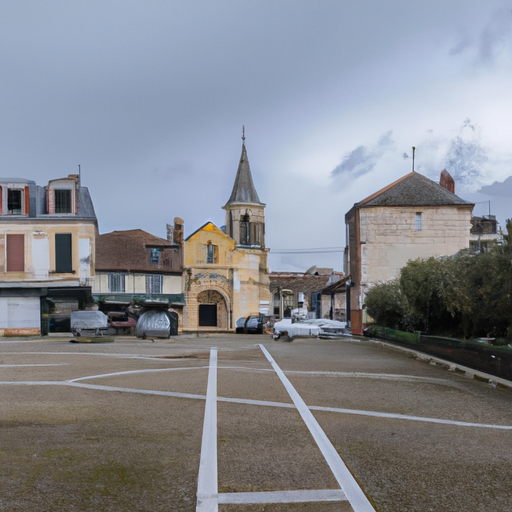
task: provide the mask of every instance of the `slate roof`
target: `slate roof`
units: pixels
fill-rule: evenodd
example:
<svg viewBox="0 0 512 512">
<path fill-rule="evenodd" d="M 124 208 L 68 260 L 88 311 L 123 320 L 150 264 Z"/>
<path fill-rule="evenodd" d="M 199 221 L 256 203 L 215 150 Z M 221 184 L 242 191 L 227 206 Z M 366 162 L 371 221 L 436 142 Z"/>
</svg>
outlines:
<svg viewBox="0 0 512 512">
<path fill-rule="evenodd" d="M 157 273 L 173 273 L 182 271 L 181 256 L 181 247 L 167 240 L 158 237 L 139 229 L 116 231 L 96 236 L 96 256 L 95 267 L 97 271 L 105 271 Z M 149 262 L 149 248 L 159 248 L 161 252 L 161 260 L 159 264 Z"/>
<path fill-rule="evenodd" d="M 245 144 L 243 144 L 241 156 L 233 189 L 230 197 L 224 208 L 230 204 L 241 203 L 263 204 L 260 201 L 254 185 L 247 155 Z"/>
<path fill-rule="evenodd" d="M 359 202 L 354 205 L 358 208 L 380 206 L 431 206 L 462 205 L 473 206 L 472 204 L 460 198 L 443 187 L 426 177 L 414 171 L 394 182 Z"/>
</svg>

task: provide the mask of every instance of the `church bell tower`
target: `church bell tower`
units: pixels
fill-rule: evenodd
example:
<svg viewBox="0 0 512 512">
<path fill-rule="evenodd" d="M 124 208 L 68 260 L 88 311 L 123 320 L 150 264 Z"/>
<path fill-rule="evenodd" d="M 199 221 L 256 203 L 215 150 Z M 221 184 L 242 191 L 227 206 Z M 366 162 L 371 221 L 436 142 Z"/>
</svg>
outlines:
<svg viewBox="0 0 512 512">
<path fill-rule="evenodd" d="M 245 144 L 245 130 L 243 127 L 242 142 L 242 151 L 233 189 L 230 198 L 223 208 L 226 212 L 226 234 L 234 240 L 238 246 L 265 249 L 265 204 L 260 202 L 259 198 L 254 185 L 247 155 Z"/>
</svg>

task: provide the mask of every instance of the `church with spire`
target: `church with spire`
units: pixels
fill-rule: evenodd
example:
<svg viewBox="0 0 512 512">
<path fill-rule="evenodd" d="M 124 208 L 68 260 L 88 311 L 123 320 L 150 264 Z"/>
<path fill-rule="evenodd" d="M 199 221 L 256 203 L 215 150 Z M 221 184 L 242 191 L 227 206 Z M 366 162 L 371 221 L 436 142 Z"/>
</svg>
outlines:
<svg viewBox="0 0 512 512">
<path fill-rule="evenodd" d="M 268 250 L 265 246 L 265 205 L 260 200 L 253 181 L 245 144 L 245 131 L 243 131 L 241 156 L 231 194 L 227 202 L 223 207 L 225 211 L 225 226 L 219 228 L 211 222 L 206 223 L 187 238 L 184 243 L 185 288 L 186 306 L 183 315 L 182 331 L 213 331 L 226 332 L 235 331 L 237 319 L 251 315 L 269 315 L 270 304 L 269 275 L 267 264 Z"/>
</svg>

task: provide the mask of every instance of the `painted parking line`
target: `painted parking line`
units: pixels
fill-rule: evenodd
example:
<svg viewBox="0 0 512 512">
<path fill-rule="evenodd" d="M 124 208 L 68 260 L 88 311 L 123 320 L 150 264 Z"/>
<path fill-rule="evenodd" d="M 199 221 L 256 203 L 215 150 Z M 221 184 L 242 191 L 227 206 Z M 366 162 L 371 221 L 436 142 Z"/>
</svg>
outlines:
<svg viewBox="0 0 512 512">
<path fill-rule="evenodd" d="M 162 396 L 190 399 L 206 400 L 206 395 L 167 391 L 91 384 L 83 383 L 83 377 L 68 381 L 0 381 L 0 386 L 66 386 L 105 391 Z M 363 416 L 421 422 L 465 427 L 504 430 L 512 430 L 512 425 L 491 424 L 468 422 L 438 418 L 407 415 L 395 413 L 320 406 L 307 406 L 311 410 Z M 217 396 L 217 402 L 235 403 L 267 407 L 288 408 L 295 408 L 294 404 L 260 400 L 224 397 Z M 111 374 L 115 375 L 135 372 L 130 371 Z M 143 370 L 144 373 L 162 370 Z M 90 378 L 99 378 L 98 374 Z M 203 366 L 196 369 L 203 369 L 207 367 Z M 182 368 L 187 370 L 192 368 Z"/>
<path fill-rule="evenodd" d="M 351 505 L 355 512 L 375 512 L 375 510 L 361 489 L 336 450 L 303 400 L 267 350 L 263 345 L 259 345 L 261 349 L 279 377 L 288 392 L 298 411 L 311 433 L 328 464 L 333 474 Z"/>
<path fill-rule="evenodd" d="M 62 366 L 69 365 L 69 363 L 34 363 L 32 364 L 28 363 L 26 364 L 0 364 L 0 368 L 9 368 L 30 367 L 37 367 Z"/>
<path fill-rule="evenodd" d="M 203 430 L 200 461 L 198 477 L 197 496 L 196 512 L 218 512 L 218 480 L 217 457 L 217 348 L 212 348 L 210 352 L 210 361 L 207 388 Z"/>
<path fill-rule="evenodd" d="M 227 493 L 223 493 L 219 494 L 219 504 L 274 504 L 297 503 L 320 502 L 334 502 L 347 501 L 346 497 L 341 489 L 326 489 L 324 490 L 305 490 L 283 491 L 253 492 Z"/>
<path fill-rule="evenodd" d="M 91 375 L 69 380 L 69 382 L 77 382 L 94 379 L 113 377 L 129 375 L 134 374 L 151 373 L 166 372 L 181 371 L 194 370 L 201 370 L 206 366 L 198 366 L 196 367 L 170 368 L 152 369 L 133 370 L 121 371 L 103 374 Z"/>
</svg>

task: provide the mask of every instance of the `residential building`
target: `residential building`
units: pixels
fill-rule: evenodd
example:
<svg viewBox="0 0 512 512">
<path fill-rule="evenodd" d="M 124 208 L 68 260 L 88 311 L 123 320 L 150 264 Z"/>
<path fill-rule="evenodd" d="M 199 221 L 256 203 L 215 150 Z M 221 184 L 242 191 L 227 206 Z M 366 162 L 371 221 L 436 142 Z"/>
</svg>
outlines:
<svg viewBox="0 0 512 512">
<path fill-rule="evenodd" d="M 184 303 L 183 282 L 183 268 L 182 237 L 183 221 L 176 217 L 174 227 L 168 226 L 168 239 L 163 239 L 139 229 L 119 231 L 98 235 L 96 239 L 96 275 L 93 288 L 93 297 L 98 302 L 100 309 L 106 312 L 125 309 L 127 306 L 157 304 L 175 309 L 178 314 L 180 327 L 181 326 Z"/>
<path fill-rule="evenodd" d="M 268 250 L 265 246 L 265 204 L 260 201 L 253 182 L 245 145 L 245 136 L 243 139 L 242 152 L 231 196 L 224 206 L 226 223 L 225 229 L 221 229 L 211 222 L 205 224 L 193 233 L 185 240 L 186 294 L 186 310 L 183 330 L 194 331 L 208 330 L 221 331 L 234 331 L 236 321 L 239 317 L 262 314 L 268 315 L 270 304 L 269 279 L 267 264 L 267 256 Z"/>
<path fill-rule="evenodd" d="M 401 268 L 410 260 L 454 254 L 469 247 L 471 213 L 474 205 L 465 201 L 448 189 L 453 189 L 453 181 L 446 171 L 442 176 L 442 182 L 447 188 L 414 171 L 355 204 L 345 216 L 347 235 L 346 263 L 345 267 L 350 275 L 350 320 L 353 333 L 361 333 L 366 320 L 364 302 L 367 290 L 375 284 L 388 281 L 398 276 Z"/>
<path fill-rule="evenodd" d="M 34 335 L 47 334 L 49 327 L 48 320 L 58 308 L 60 303 L 65 303 L 69 309 L 83 309 L 91 300 L 91 288 L 94 270 L 95 235 L 97 231 L 97 221 L 88 189 L 80 184 L 80 175 L 70 175 L 66 178 L 50 180 L 47 186 L 39 186 L 33 181 L 20 178 L 0 178 L 0 335 Z"/>
<path fill-rule="evenodd" d="M 471 249 L 476 253 L 487 252 L 493 244 L 499 243 L 503 238 L 502 234 L 498 231 L 498 223 L 496 218 L 493 214 L 488 216 L 476 217 L 471 217 L 470 244 Z"/>
<path fill-rule="evenodd" d="M 327 286 L 340 280 L 343 274 L 340 272 L 335 272 L 329 268 L 318 268 L 315 265 L 305 272 L 270 272 L 270 290 L 272 298 L 271 314 L 279 318 L 289 318 L 293 309 L 300 308 L 307 309 L 309 318 L 329 318 L 331 313 L 331 306 L 330 301 L 324 300 L 321 291 Z"/>
</svg>

